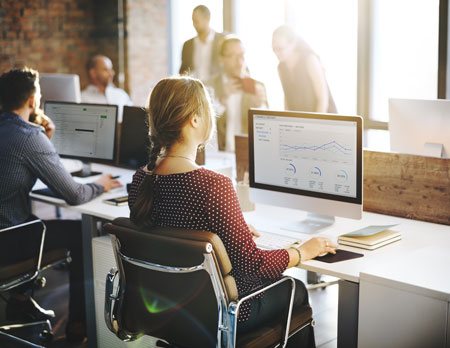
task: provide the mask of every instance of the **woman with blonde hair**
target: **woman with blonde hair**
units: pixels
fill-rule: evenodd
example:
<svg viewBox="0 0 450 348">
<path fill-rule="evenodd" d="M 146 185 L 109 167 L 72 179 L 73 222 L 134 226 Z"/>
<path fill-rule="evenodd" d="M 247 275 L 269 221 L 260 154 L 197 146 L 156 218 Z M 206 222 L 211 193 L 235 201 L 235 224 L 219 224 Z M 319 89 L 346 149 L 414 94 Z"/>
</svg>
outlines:
<svg viewBox="0 0 450 348">
<path fill-rule="evenodd" d="M 227 177 L 207 169 L 198 167 L 195 163 L 197 148 L 207 142 L 213 131 L 214 117 L 209 96 L 201 81 L 188 77 L 174 77 L 160 80 L 151 92 L 148 107 L 151 146 L 148 165 L 138 169 L 133 178 L 129 198 L 132 222 L 140 226 L 164 226 L 211 231 L 219 236 L 225 247 L 232 263 L 232 271 L 240 296 L 261 285 L 264 280 L 277 280 L 287 268 L 295 266 L 324 252 L 335 252 L 336 245 L 326 238 L 312 238 L 298 248 L 294 248 L 266 251 L 256 247 L 253 238 L 257 233 L 251 230 L 245 221 L 231 180 Z M 281 315 L 287 306 L 285 295 L 288 290 L 277 286 L 258 297 L 244 303 L 240 310 L 238 321 L 238 332 L 250 330 L 276 315 Z M 302 331 L 290 339 L 288 346 L 297 346 L 301 343 L 309 347 L 315 347 L 313 328 Z M 304 284 L 298 280 L 296 290 L 296 302 L 308 304 L 308 295 Z"/>
</svg>

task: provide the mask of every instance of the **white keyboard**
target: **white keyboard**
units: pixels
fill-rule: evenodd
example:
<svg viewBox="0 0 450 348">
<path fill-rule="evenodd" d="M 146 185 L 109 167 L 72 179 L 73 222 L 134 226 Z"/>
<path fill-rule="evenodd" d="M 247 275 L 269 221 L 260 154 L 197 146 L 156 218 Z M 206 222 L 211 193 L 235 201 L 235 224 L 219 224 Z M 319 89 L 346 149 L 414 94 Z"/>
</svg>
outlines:
<svg viewBox="0 0 450 348">
<path fill-rule="evenodd" d="M 255 242 L 258 248 L 269 250 L 273 250 L 287 248 L 291 246 L 292 244 L 296 244 L 300 245 L 302 241 L 296 238 L 282 235 L 281 235 L 258 230 L 258 233 L 260 233 L 260 237 L 254 239 Z"/>
</svg>

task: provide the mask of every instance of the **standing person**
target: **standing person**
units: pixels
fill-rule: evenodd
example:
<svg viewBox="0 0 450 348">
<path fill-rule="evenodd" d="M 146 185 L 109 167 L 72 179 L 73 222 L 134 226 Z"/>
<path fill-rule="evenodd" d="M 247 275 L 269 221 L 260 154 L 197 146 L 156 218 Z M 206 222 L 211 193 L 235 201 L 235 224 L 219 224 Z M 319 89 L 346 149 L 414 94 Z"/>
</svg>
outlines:
<svg viewBox="0 0 450 348">
<path fill-rule="evenodd" d="M 268 106 L 265 87 L 262 82 L 253 79 L 249 77 L 244 55 L 245 52 L 244 47 L 240 39 L 234 36 L 229 35 L 224 38 L 220 47 L 219 56 L 223 72 L 205 83 L 213 88 L 216 102 L 217 111 L 220 116 L 217 120 L 217 127 L 218 149 L 222 150 L 234 152 L 235 148 L 234 143 L 234 136 L 238 134 L 248 134 L 248 110 L 251 108 L 259 108 Z"/>
<path fill-rule="evenodd" d="M 197 33 L 196 37 L 192 38 L 184 43 L 182 51 L 182 62 L 179 71 L 180 74 L 188 74 L 200 79 L 206 81 L 219 72 L 220 67 L 219 65 L 218 54 L 220 43 L 224 35 L 216 32 L 210 27 L 210 11 L 205 5 L 199 5 L 193 10 L 192 17 L 193 25 Z"/>
<path fill-rule="evenodd" d="M 285 98 L 285 106 L 286 110 L 326 113 L 336 113 L 337 110 L 327 82 L 323 68 L 317 55 L 304 40 L 295 33 L 291 27 L 287 26 L 281 26 L 274 31 L 272 39 L 272 48 L 279 61 L 278 70 L 279 76 L 283 87 Z"/>
<path fill-rule="evenodd" d="M 38 178 L 55 192 L 65 199 L 68 204 L 75 205 L 84 203 L 113 188 L 121 185 L 109 175 L 104 175 L 93 184 L 77 184 L 64 168 L 56 151 L 49 139 L 54 132 L 54 123 L 46 116 L 39 113 L 40 89 L 38 72 L 27 68 L 10 70 L 0 76 L 0 229 L 17 225 L 37 218 L 32 215 L 29 193 Z M 83 269 L 81 231 L 81 221 L 53 220 L 45 222 L 47 228 L 46 232 L 42 265 L 45 266 L 46 254 L 53 250 L 63 248 L 70 250 L 72 261 L 69 266 L 70 278 L 69 322 L 66 328 L 66 337 L 69 341 L 80 342 L 86 337 Z M 29 284 L 12 290 L 6 309 L 7 319 L 29 321 L 44 320 L 54 317 L 54 311 L 41 308 L 27 293 Z M 11 250 L 11 253 L 19 253 L 23 250 Z M 29 121 L 35 117 L 34 124 Z"/>
<path fill-rule="evenodd" d="M 115 74 L 111 60 L 107 57 L 103 55 L 95 55 L 89 59 L 86 67 L 90 83 L 81 93 L 81 101 L 87 103 L 109 104 L 118 105 L 118 122 L 122 123 L 123 105 L 131 106 L 133 103 L 128 94 L 122 89 L 115 87 L 113 80 Z"/>
<path fill-rule="evenodd" d="M 296 248 L 292 248 L 266 251 L 257 248 L 253 238 L 259 234 L 245 222 L 232 181 L 224 175 L 196 166 L 195 159 L 198 147 L 210 139 L 214 123 L 211 105 L 207 92 L 200 80 L 187 77 L 162 79 L 152 90 L 148 105 L 151 145 L 149 163 L 134 174 L 129 195 L 130 218 L 138 226 L 161 226 L 209 231 L 218 235 L 225 246 L 232 265 L 231 275 L 235 278 L 239 296 L 262 285 L 264 280 L 277 280 L 287 268 L 295 266 L 324 252 L 335 253 L 336 245 L 326 238 L 313 238 Z M 286 289 L 278 287 L 243 303 L 240 308 L 238 320 L 238 333 L 253 329 L 281 313 L 285 313 L 286 299 Z M 313 327 L 308 327 L 292 337 L 288 343 L 288 347 L 315 347 Z M 302 281 L 296 281 L 296 304 L 308 304 L 308 293 Z"/>
</svg>

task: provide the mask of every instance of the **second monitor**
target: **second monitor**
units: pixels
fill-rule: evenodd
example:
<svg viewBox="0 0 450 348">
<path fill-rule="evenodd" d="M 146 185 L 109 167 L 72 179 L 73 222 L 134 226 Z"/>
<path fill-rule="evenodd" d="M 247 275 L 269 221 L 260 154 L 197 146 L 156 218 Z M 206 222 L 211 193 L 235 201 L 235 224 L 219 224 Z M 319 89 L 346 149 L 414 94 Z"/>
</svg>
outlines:
<svg viewBox="0 0 450 348">
<path fill-rule="evenodd" d="M 121 130 L 119 150 L 119 165 L 123 167 L 136 169 L 148 163 L 149 139 L 149 133 L 147 121 L 147 113 L 144 108 L 132 106 L 124 106 L 123 113 L 123 121 L 121 126 Z"/>
<path fill-rule="evenodd" d="M 262 203 L 303 210 L 309 213 L 306 219 L 297 221 L 282 227 L 287 229 L 307 233 L 315 232 L 334 223 L 334 216 L 360 219 L 362 214 L 362 118 L 358 116 L 343 116 L 327 114 L 262 110 L 250 109 L 249 114 L 249 152 L 250 196 L 252 201 Z"/>
</svg>

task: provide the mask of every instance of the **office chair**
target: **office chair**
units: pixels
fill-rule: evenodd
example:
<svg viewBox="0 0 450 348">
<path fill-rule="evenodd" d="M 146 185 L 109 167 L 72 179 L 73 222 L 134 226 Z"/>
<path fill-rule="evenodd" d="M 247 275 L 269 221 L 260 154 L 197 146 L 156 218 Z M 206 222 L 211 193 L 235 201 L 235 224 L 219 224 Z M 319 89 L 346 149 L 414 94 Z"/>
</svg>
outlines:
<svg viewBox="0 0 450 348">
<path fill-rule="evenodd" d="M 111 234 L 117 266 L 108 273 L 106 281 L 104 314 L 107 327 L 123 341 L 133 341 L 144 335 L 153 336 L 166 341 L 170 347 L 284 347 L 289 337 L 309 325 L 314 325 L 311 308 L 307 306 L 293 306 L 295 283 L 291 277 L 284 277 L 279 280 L 239 299 L 235 279 L 229 274 L 232 267 L 224 246 L 217 235 L 206 231 L 166 228 L 139 229 L 126 218 L 118 218 L 105 226 L 105 231 Z M 289 306 L 285 316 L 275 318 L 263 326 L 244 334 L 237 335 L 237 319 L 240 305 L 246 300 L 284 282 L 290 283 Z"/>
<path fill-rule="evenodd" d="M 71 262 L 67 250 L 63 249 L 55 250 L 49 253 L 43 254 L 43 249 L 45 237 L 46 227 L 43 221 L 37 219 L 32 221 L 0 230 L 0 293 L 6 292 L 27 283 L 35 281 L 39 277 L 42 270 L 64 261 Z M 14 341 L 16 345 L 20 344 L 27 346 L 37 347 L 38 346 L 23 339 L 13 335 L 13 331 L 18 332 L 34 328 L 38 328 L 40 332 L 39 337 L 40 341 L 47 342 L 52 339 L 51 325 L 48 320 L 25 323 L 17 323 L 0 326 L 0 342 L 6 345 L 5 340 L 10 341 Z M 45 278 L 41 278 L 40 286 L 45 285 Z M 12 253 L 11 250 L 21 250 L 21 253 Z M 41 264 L 46 264 L 45 268 L 41 267 Z"/>
</svg>

